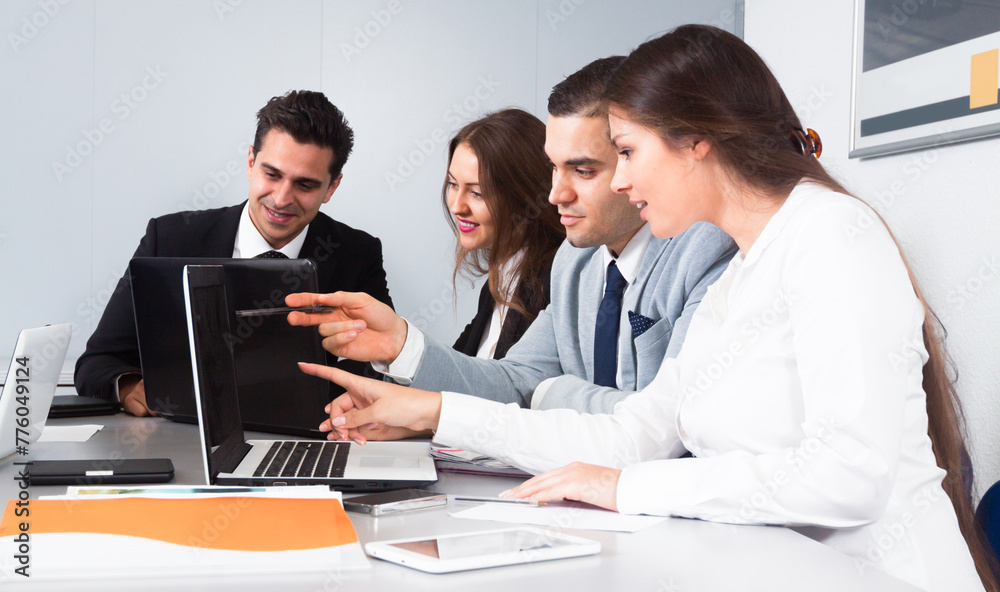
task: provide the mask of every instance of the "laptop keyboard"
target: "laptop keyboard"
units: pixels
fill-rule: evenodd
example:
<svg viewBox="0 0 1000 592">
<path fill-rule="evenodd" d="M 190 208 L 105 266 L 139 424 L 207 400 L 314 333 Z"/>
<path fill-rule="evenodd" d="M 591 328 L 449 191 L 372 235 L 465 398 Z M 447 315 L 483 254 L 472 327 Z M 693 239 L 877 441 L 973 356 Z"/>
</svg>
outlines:
<svg viewBox="0 0 1000 592">
<path fill-rule="evenodd" d="M 342 442 L 287 441 L 275 441 L 254 473 L 254 477 L 343 478 L 346 466 L 350 443 Z"/>
</svg>

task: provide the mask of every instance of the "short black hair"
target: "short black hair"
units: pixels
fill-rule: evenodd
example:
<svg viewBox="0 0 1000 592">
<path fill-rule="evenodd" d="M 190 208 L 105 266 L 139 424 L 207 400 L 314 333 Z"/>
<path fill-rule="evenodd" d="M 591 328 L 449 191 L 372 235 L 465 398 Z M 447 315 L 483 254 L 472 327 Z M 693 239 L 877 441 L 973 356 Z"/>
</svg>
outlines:
<svg viewBox="0 0 1000 592">
<path fill-rule="evenodd" d="M 353 148 L 354 134 L 342 112 L 327 99 L 323 93 L 314 91 L 303 90 L 289 92 L 282 96 L 273 97 L 257 114 L 257 126 L 254 138 L 254 158 L 259 151 L 268 132 L 274 128 L 289 134 L 297 143 L 310 144 L 332 149 L 333 155 L 329 169 L 332 182 L 339 176 Z"/>
<path fill-rule="evenodd" d="M 555 85 L 548 99 L 548 111 L 550 115 L 558 117 L 580 116 L 585 117 L 601 117 L 607 115 L 607 105 L 603 96 L 608 84 L 619 65 L 625 60 L 625 56 L 612 56 L 593 61 Z"/>
</svg>

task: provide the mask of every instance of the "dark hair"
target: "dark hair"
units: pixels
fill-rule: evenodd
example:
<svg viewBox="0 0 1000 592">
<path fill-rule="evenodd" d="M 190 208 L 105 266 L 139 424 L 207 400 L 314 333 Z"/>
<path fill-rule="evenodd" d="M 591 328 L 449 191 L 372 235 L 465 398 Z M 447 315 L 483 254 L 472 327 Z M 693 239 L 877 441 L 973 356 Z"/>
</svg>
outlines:
<svg viewBox="0 0 1000 592">
<path fill-rule="evenodd" d="M 473 251 L 466 250 L 458 242 L 453 280 L 463 271 L 470 275 L 488 273 L 488 285 L 495 302 L 518 311 L 531 321 L 536 316 L 538 305 L 524 301 L 518 294 L 537 295 L 545 294 L 546 278 L 552 260 L 566 234 L 555 207 L 547 202 L 551 188 L 551 168 L 544 151 L 545 125 L 536 117 L 520 109 L 506 109 L 488 115 L 466 125 L 451 139 L 448 149 L 449 168 L 457 146 L 467 144 L 477 157 L 480 189 L 495 227 L 495 237 L 491 248 Z M 448 179 L 446 174 L 442 195 L 444 208 L 457 241 L 459 234 L 457 224 L 448 207 Z M 501 273 L 502 267 L 523 249 L 524 254 L 511 274 Z M 508 283 L 516 283 L 516 290 Z"/>
<path fill-rule="evenodd" d="M 835 191 L 850 195 L 812 156 L 804 156 L 795 131 L 803 128 L 783 90 L 760 56 L 737 36 L 710 26 L 686 25 L 640 45 L 617 69 L 606 94 L 612 112 L 620 112 L 624 117 L 658 134 L 666 144 L 678 148 L 706 139 L 726 172 L 736 184 L 769 194 L 786 195 L 805 178 Z M 964 424 L 961 408 L 949 370 L 950 362 L 938 334 L 939 321 L 925 301 L 913 273 L 904 257 L 910 280 L 925 311 L 923 341 L 930 357 L 922 370 L 929 425 L 928 430 L 938 465 L 947 472 L 942 484 L 954 506 L 962 532 L 987 591 L 999 590 L 992 570 L 996 559 L 986 552 L 983 537 L 974 520 L 971 479 L 962 479 L 967 456 L 962 433 Z"/>
<path fill-rule="evenodd" d="M 333 155 L 329 168 L 332 183 L 339 176 L 353 148 L 354 135 L 343 113 L 320 92 L 303 90 L 304 91 L 290 91 L 284 95 L 273 97 L 257 114 L 257 124 L 253 147 L 255 157 L 263 145 L 264 139 L 270 130 L 277 129 L 288 133 L 299 144 L 311 144 L 332 149 Z"/>
<path fill-rule="evenodd" d="M 607 117 L 607 107 L 604 95 L 607 86 L 616 68 L 625 60 L 625 56 L 612 56 L 593 61 L 554 86 L 548 98 L 548 111 L 550 115 L 560 117 L 580 116 L 585 117 Z"/>
</svg>

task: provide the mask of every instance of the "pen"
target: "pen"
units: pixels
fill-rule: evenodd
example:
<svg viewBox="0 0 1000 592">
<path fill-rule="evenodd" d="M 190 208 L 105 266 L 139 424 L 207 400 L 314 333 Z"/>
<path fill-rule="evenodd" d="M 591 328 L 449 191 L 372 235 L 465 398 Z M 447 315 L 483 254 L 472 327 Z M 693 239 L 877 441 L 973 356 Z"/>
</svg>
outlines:
<svg viewBox="0 0 1000 592">
<path fill-rule="evenodd" d="M 334 306 L 316 305 L 301 307 L 280 307 L 253 309 L 239 310 L 235 312 L 235 317 L 244 317 L 263 316 L 288 313 L 295 311 L 314 314 L 334 311 L 338 308 Z"/>
<path fill-rule="evenodd" d="M 511 498 L 486 497 L 472 496 L 454 496 L 452 501 L 473 502 L 498 503 L 503 503 L 523 505 L 534 506 L 545 505 L 545 502 L 540 502 L 535 500 Z"/>
</svg>

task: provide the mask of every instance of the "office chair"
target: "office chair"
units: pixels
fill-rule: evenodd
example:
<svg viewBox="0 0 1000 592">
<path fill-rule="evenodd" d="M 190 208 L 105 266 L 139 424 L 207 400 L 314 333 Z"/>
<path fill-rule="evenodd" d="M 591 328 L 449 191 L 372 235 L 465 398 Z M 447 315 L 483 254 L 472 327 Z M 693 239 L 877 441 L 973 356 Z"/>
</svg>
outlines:
<svg viewBox="0 0 1000 592">
<path fill-rule="evenodd" d="M 990 487 L 982 498 L 976 511 L 976 518 L 987 538 L 995 553 L 1000 557 L 1000 481 Z"/>
</svg>

